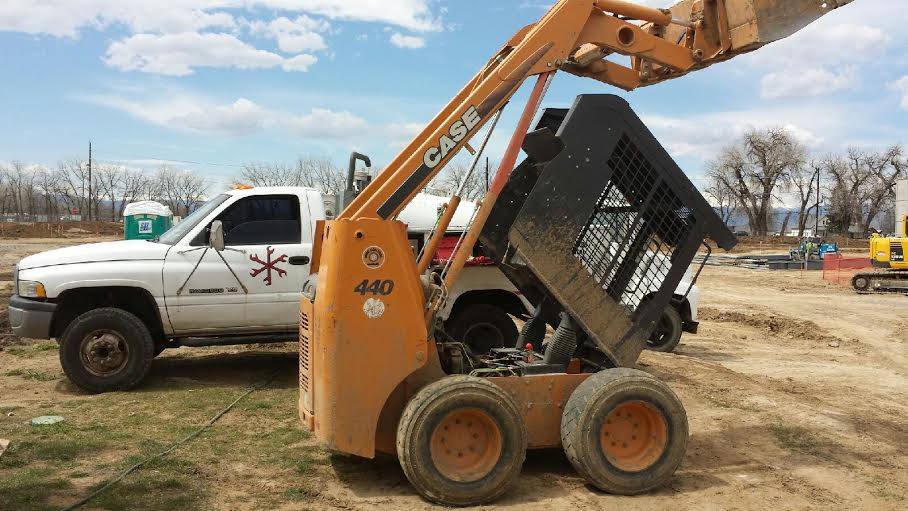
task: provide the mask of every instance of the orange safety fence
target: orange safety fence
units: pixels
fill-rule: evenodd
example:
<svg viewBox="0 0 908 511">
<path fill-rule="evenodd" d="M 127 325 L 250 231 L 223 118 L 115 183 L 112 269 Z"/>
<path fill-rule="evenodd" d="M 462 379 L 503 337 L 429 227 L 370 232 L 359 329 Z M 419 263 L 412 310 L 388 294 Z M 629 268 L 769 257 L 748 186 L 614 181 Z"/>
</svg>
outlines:
<svg viewBox="0 0 908 511">
<path fill-rule="evenodd" d="M 826 282 L 850 287 L 852 278 L 855 274 L 872 268 L 871 260 L 867 257 L 844 257 L 839 254 L 826 254 L 823 261 L 823 278 Z"/>
</svg>

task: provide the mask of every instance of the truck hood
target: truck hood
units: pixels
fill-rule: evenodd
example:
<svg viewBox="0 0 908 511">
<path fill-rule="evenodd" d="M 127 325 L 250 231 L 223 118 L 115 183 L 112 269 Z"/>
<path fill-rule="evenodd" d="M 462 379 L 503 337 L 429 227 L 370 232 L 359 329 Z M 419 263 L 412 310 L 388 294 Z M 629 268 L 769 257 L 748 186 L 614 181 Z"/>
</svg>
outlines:
<svg viewBox="0 0 908 511">
<path fill-rule="evenodd" d="M 163 260 L 170 246 L 169 245 L 142 240 L 122 240 L 120 241 L 95 243 L 72 246 L 43 252 L 23 258 L 19 263 L 19 270 L 59 265 L 113 261 Z"/>
</svg>

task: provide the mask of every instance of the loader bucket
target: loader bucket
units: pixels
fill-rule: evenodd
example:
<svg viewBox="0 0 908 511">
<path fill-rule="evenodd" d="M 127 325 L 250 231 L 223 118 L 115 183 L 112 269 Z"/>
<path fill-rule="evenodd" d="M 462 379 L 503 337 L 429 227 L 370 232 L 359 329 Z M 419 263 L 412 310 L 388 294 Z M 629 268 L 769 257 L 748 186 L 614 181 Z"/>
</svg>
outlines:
<svg viewBox="0 0 908 511">
<path fill-rule="evenodd" d="M 538 127 L 554 130 L 566 148 L 548 163 L 538 164 L 529 157 L 515 170 L 491 214 L 480 239 L 484 250 L 532 303 L 556 303 L 576 320 L 590 340 L 617 366 L 633 366 L 645 345 L 645 340 L 707 236 L 727 251 L 738 242 L 708 203 L 621 97 L 611 95 L 580 95 L 570 110 L 545 110 Z"/>
</svg>

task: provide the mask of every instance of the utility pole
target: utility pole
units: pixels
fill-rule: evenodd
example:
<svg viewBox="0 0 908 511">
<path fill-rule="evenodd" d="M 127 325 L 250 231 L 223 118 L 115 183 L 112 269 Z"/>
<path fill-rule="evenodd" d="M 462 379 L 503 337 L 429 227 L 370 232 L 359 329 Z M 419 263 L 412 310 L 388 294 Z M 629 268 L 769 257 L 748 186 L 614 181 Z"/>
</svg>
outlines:
<svg viewBox="0 0 908 511">
<path fill-rule="evenodd" d="M 815 227 L 814 236 L 819 236 L 819 221 L 820 213 L 821 191 L 820 186 L 821 172 L 819 166 L 817 169 L 817 190 L 816 188 L 817 196 L 816 210 L 815 221 Z"/>
<path fill-rule="evenodd" d="M 92 145 L 90 140 L 89 142 L 88 165 L 88 220 L 91 221 L 92 219 Z"/>
<path fill-rule="evenodd" d="M 490 182 L 489 181 L 489 159 L 488 155 L 485 159 L 485 192 L 488 193 L 489 189 Z"/>
</svg>

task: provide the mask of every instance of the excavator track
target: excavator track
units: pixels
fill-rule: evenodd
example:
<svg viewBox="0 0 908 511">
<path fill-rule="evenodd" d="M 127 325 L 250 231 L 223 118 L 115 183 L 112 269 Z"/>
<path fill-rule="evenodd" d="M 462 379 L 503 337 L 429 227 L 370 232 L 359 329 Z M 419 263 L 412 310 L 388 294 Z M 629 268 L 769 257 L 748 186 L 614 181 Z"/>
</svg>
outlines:
<svg viewBox="0 0 908 511">
<path fill-rule="evenodd" d="M 882 270 L 855 274 L 852 278 L 852 286 L 855 291 L 861 294 L 888 293 L 904 293 L 908 294 L 908 271 L 890 270 Z"/>
</svg>

